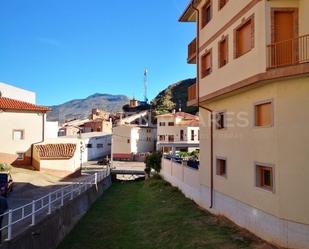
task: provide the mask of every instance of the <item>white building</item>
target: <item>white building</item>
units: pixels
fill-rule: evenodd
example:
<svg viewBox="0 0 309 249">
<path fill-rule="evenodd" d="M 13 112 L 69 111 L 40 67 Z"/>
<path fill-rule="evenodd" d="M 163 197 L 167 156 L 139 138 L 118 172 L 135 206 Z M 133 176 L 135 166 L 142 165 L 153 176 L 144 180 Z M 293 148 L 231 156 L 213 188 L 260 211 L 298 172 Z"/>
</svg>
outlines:
<svg viewBox="0 0 309 249">
<path fill-rule="evenodd" d="M 189 114 L 184 112 L 178 112 L 174 113 L 170 113 L 157 116 L 157 149 L 166 152 L 170 152 L 174 147 L 176 150 L 187 151 L 191 151 L 197 149 L 199 146 L 199 117 L 194 115 Z"/>
<path fill-rule="evenodd" d="M 113 142 L 112 146 L 113 156 L 114 159 L 137 160 L 144 157 L 146 153 L 154 151 L 156 142 L 156 128 L 133 125 L 122 125 L 114 128 L 113 131 Z"/>
</svg>

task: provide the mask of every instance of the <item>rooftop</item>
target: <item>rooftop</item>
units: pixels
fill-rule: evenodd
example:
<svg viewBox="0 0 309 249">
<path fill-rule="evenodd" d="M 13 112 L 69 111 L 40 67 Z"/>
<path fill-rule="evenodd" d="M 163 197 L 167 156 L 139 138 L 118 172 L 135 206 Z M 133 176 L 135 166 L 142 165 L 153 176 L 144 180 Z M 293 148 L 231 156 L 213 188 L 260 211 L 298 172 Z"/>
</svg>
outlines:
<svg viewBox="0 0 309 249">
<path fill-rule="evenodd" d="M 51 110 L 50 108 L 45 106 L 41 106 L 33 104 L 26 102 L 13 99 L 4 97 L 0 97 L 0 110 L 9 110 L 22 111 L 41 112 L 46 112 Z"/>
</svg>

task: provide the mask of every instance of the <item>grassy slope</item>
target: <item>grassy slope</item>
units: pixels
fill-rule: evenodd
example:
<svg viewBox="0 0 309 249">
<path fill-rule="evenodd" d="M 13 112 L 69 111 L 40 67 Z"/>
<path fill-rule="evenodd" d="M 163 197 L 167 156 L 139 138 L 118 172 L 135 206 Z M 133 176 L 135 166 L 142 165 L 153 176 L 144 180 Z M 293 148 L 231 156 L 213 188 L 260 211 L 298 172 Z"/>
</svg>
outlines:
<svg viewBox="0 0 309 249">
<path fill-rule="evenodd" d="M 223 248 L 227 249 L 240 248 L 270 248 L 253 236 L 239 229 L 223 218 L 218 218 L 200 209 L 191 201 L 185 198 L 178 190 L 162 180 L 153 179 L 145 182 L 119 183 L 115 183 L 104 195 L 90 210 L 61 245 L 60 244 L 59 249 L 75 249 L 132 248 L 139 248 L 143 249 L 152 248 L 210 248 L 218 249 Z"/>
</svg>

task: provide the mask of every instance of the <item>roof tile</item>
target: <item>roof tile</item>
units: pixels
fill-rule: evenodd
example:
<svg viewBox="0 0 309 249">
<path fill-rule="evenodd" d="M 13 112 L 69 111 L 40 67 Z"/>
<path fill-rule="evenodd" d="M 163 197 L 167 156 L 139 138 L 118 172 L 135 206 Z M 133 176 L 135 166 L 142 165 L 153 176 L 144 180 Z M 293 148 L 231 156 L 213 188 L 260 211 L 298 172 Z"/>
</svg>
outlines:
<svg viewBox="0 0 309 249">
<path fill-rule="evenodd" d="M 43 106 L 41 106 L 30 103 L 9 98 L 4 97 L 0 97 L 0 109 L 5 110 L 16 110 L 29 111 L 46 112 L 51 110 L 50 108 Z"/>
</svg>

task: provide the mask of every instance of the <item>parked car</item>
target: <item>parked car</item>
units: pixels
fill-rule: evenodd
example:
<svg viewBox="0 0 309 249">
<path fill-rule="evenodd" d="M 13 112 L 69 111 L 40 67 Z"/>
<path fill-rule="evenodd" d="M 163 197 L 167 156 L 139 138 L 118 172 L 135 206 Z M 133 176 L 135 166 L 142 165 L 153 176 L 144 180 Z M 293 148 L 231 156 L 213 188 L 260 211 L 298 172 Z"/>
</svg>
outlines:
<svg viewBox="0 0 309 249">
<path fill-rule="evenodd" d="M 13 191 L 13 180 L 11 175 L 10 172 L 0 172 L 0 190 L 2 195 L 6 197 L 8 196 L 8 193 Z"/>
</svg>

